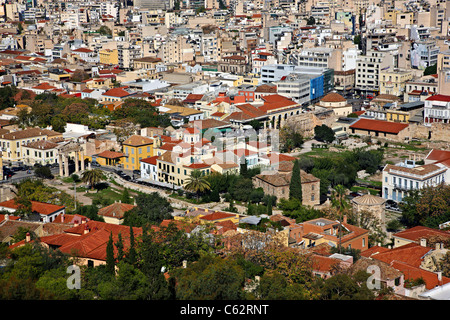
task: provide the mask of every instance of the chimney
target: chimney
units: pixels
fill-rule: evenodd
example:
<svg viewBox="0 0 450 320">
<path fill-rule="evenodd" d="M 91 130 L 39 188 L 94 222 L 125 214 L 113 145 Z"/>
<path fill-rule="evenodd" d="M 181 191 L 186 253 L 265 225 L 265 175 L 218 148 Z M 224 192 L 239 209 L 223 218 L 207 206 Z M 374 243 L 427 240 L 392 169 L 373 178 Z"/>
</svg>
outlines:
<svg viewBox="0 0 450 320">
<path fill-rule="evenodd" d="M 9 220 L 9 214 L 5 214 L 4 218 L 6 221 Z"/>
<path fill-rule="evenodd" d="M 86 224 L 85 223 L 84 234 L 90 233 L 88 232 L 90 231 L 88 225 Z"/>
<path fill-rule="evenodd" d="M 345 214 L 343 217 L 343 223 L 347 224 L 347 217 Z"/>
<path fill-rule="evenodd" d="M 82 224 L 85 224 L 86 223 L 86 219 L 84 218 L 82 218 L 81 221 Z"/>
<path fill-rule="evenodd" d="M 64 213 L 62 213 L 61 216 L 61 222 L 64 223 Z"/>
<path fill-rule="evenodd" d="M 27 232 L 25 241 L 27 242 L 27 243 L 31 241 L 31 236 L 29 232 Z"/>
<path fill-rule="evenodd" d="M 420 240 L 420 245 L 424 247 L 428 246 L 427 245 L 427 243 L 426 239 L 422 238 Z"/>
<path fill-rule="evenodd" d="M 442 279 L 442 271 L 437 271 L 436 274 L 437 272 L 438 281 L 439 285 L 442 285 L 443 284 Z"/>
</svg>

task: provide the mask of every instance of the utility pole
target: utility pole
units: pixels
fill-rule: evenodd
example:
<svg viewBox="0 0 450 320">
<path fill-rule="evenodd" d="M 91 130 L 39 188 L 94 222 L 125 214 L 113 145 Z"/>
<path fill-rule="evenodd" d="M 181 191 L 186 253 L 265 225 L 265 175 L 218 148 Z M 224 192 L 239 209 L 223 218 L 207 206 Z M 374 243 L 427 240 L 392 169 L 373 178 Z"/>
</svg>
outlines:
<svg viewBox="0 0 450 320">
<path fill-rule="evenodd" d="M 77 209 L 76 196 L 76 182 L 74 182 L 74 204 L 75 210 Z"/>
</svg>

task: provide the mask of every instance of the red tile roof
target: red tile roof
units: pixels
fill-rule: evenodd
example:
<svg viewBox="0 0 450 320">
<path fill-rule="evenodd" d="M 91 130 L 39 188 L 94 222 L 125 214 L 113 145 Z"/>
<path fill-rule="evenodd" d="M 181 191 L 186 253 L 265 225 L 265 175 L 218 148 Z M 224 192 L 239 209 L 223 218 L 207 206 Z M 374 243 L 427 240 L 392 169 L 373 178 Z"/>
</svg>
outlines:
<svg viewBox="0 0 450 320">
<path fill-rule="evenodd" d="M 209 214 L 202 217 L 199 219 L 211 221 L 224 219 L 234 217 L 237 215 L 223 212 L 215 212 L 210 214 Z"/>
<path fill-rule="evenodd" d="M 54 213 L 63 209 L 65 209 L 65 206 L 56 205 L 52 204 L 44 203 L 35 201 L 31 201 L 32 207 L 32 211 L 44 215 L 49 215 Z M 0 207 L 3 207 L 17 210 L 19 207 L 19 205 L 15 203 L 15 199 L 11 199 L 6 201 L 0 202 Z"/>
<path fill-rule="evenodd" d="M 120 158 L 125 156 L 125 154 L 118 152 L 111 151 L 107 150 L 106 150 L 102 152 L 98 154 L 97 153 L 97 157 L 107 158 L 109 159 L 113 159 Z"/>
<path fill-rule="evenodd" d="M 158 158 L 158 156 L 151 156 L 153 157 L 149 157 L 144 159 L 139 160 L 142 162 L 154 165 L 157 165 L 157 161 L 156 161 Z"/>
<path fill-rule="evenodd" d="M 131 204 L 117 202 L 102 208 L 98 210 L 98 215 L 116 218 L 120 219 L 123 218 L 124 214 L 129 211 L 136 207 L 135 206 Z"/>
<path fill-rule="evenodd" d="M 125 97 L 130 95 L 132 94 L 128 92 L 122 88 L 118 87 L 120 88 L 114 88 L 109 90 L 102 94 L 104 96 L 118 97 L 120 98 Z"/>
<path fill-rule="evenodd" d="M 425 285 L 427 290 L 431 290 L 437 286 L 443 285 L 450 282 L 449 278 L 442 276 L 442 281 L 438 281 L 438 274 L 416 267 L 410 265 L 406 263 L 399 261 L 393 261 L 391 265 L 394 268 L 398 270 L 404 274 L 406 280 L 410 279 L 411 280 L 416 280 L 421 278 L 425 281 Z"/>
<path fill-rule="evenodd" d="M 440 236 L 445 237 L 450 239 L 450 232 L 436 229 L 434 229 L 422 226 L 416 226 L 396 233 L 392 236 L 405 239 L 419 243 L 421 238 L 427 238 L 431 236 Z"/>
<path fill-rule="evenodd" d="M 436 94 L 438 95 L 434 95 L 427 98 L 426 100 L 433 101 L 437 101 L 450 102 L 450 95 L 448 95 Z"/>
<path fill-rule="evenodd" d="M 349 128 L 362 130 L 382 132 L 394 134 L 398 134 L 401 131 L 408 127 L 408 124 L 398 123 L 380 120 L 364 119 L 360 119 L 353 124 L 349 126 Z"/>
</svg>

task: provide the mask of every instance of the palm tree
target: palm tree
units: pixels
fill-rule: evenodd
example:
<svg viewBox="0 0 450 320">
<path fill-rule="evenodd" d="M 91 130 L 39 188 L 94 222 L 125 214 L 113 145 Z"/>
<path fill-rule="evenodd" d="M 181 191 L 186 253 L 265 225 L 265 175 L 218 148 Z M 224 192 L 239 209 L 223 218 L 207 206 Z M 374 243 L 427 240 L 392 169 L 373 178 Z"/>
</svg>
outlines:
<svg viewBox="0 0 450 320">
<path fill-rule="evenodd" d="M 93 189 L 94 185 L 103 180 L 103 172 L 99 169 L 93 169 L 91 170 L 87 170 L 83 172 L 81 179 L 82 182 L 87 183 L 89 184 L 91 189 Z"/>
<path fill-rule="evenodd" d="M 349 206 L 347 202 L 345 201 L 346 189 L 345 187 L 339 184 L 339 185 L 335 186 L 333 194 L 332 205 L 332 206 L 336 208 L 338 212 L 340 222 L 339 223 L 339 249 L 341 253 L 341 249 L 342 227 L 342 220 L 343 214 Z"/>
<path fill-rule="evenodd" d="M 195 192 L 197 195 L 197 202 L 198 200 L 199 193 L 212 189 L 211 188 L 211 186 L 209 182 L 206 178 L 202 173 L 201 171 L 196 169 L 192 171 L 190 175 L 186 180 L 186 182 L 184 188 L 189 191 Z"/>
</svg>

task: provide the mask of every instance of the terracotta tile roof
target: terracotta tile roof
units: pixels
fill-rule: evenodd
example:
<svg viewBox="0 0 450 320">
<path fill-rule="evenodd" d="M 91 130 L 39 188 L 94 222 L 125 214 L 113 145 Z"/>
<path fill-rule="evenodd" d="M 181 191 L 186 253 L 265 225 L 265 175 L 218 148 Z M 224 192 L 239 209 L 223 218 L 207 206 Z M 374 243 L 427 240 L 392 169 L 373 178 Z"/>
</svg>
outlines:
<svg viewBox="0 0 450 320">
<path fill-rule="evenodd" d="M 283 96 L 276 94 L 271 95 L 264 96 L 261 98 L 265 101 L 263 105 L 259 107 L 259 109 L 267 113 L 275 111 L 278 109 L 284 109 L 288 107 L 291 107 L 298 106 L 298 103 L 290 99 Z"/>
<path fill-rule="evenodd" d="M 320 101 L 325 102 L 343 102 L 347 100 L 341 95 L 337 93 L 332 92 L 330 93 L 329 93 L 320 100 Z"/>
<path fill-rule="evenodd" d="M 8 221 L 4 221 L 0 226 L 0 242 L 11 236 L 13 236 L 20 227 L 28 229 L 32 232 L 34 232 L 42 225 L 36 223 L 17 220 L 10 220 Z"/>
<path fill-rule="evenodd" d="M 44 90 L 49 90 L 56 89 L 56 87 L 52 86 L 47 83 L 42 83 L 40 84 L 31 88 L 35 89 Z"/>
<path fill-rule="evenodd" d="M 185 165 L 182 167 L 185 167 L 193 169 L 201 169 L 210 167 L 212 165 L 209 165 L 205 163 L 193 163 L 189 165 Z"/>
<path fill-rule="evenodd" d="M 392 267 L 398 270 L 404 274 L 405 280 L 415 280 L 421 278 L 425 281 L 426 290 L 430 290 L 436 287 L 450 282 L 450 278 L 442 276 L 442 281 L 438 281 L 438 276 L 436 273 L 425 270 L 418 267 L 412 266 L 408 264 L 401 261 L 392 261 Z"/>
<path fill-rule="evenodd" d="M 8 219 L 11 220 L 19 220 L 20 218 L 19 216 L 15 216 L 11 214 L 12 215 L 8 215 Z M 1 223 L 6 220 L 5 217 L 7 216 L 4 214 L 0 214 L 0 223 Z"/>
<path fill-rule="evenodd" d="M 63 209 L 65 209 L 65 206 L 63 206 L 51 204 L 40 202 L 35 201 L 31 201 L 32 207 L 32 211 L 44 215 L 49 215 L 54 213 Z M 18 209 L 19 206 L 16 204 L 14 199 L 13 199 L 1 202 L 0 203 L 0 207 L 8 208 L 13 209 Z"/>
<path fill-rule="evenodd" d="M 41 141 L 36 141 L 28 143 L 29 144 L 24 145 L 24 147 L 35 149 L 45 150 L 54 149 L 58 147 L 59 145 L 56 143 L 46 140 L 39 140 Z"/>
<path fill-rule="evenodd" d="M 445 237 L 450 239 L 450 232 L 436 229 L 434 229 L 422 226 L 416 226 L 396 233 L 392 236 L 396 237 L 409 240 L 414 242 L 418 244 L 420 243 L 420 239 L 427 238 L 433 236 L 438 236 Z"/>
<path fill-rule="evenodd" d="M 10 140 L 22 139 L 36 137 L 40 137 L 45 136 L 50 137 L 58 135 L 60 135 L 61 134 L 55 131 L 54 131 L 37 128 L 29 128 L 31 129 L 26 129 L 17 131 L 9 132 L 1 135 L 0 138 Z"/>
<path fill-rule="evenodd" d="M 87 48 L 79 48 L 72 51 L 74 52 L 78 52 L 89 53 L 94 51 Z"/>
<path fill-rule="evenodd" d="M 409 243 L 411 244 L 404 245 L 400 247 L 391 249 L 387 251 L 374 254 L 371 257 L 375 259 L 383 261 L 389 264 L 395 261 L 400 261 L 406 263 L 411 266 L 420 267 L 423 260 L 424 255 L 431 251 L 432 249 L 428 247 L 421 246 L 414 243 Z"/>
<path fill-rule="evenodd" d="M 153 139 L 146 137 L 138 135 L 133 135 L 123 142 L 124 145 L 135 146 L 141 146 L 146 145 L 153 144 Z"/>
<path fill-rule="evenodd" d="M 134 205 L 124 203 L 116 202 L 106 207 L 99 209 L 98 214 L 98 215 L 120 219 L 124 217 L 124 214 L 135 207 Z"/>
<path fill-rule="evenodd" d="M 214 212 L 210 214 L 205 215 L 199 219 L 210 221 L 219 220 L 229 218 L 236 217 L 236 214 L 232 214 L 223 212 Z"/>
<path fill-rule="evenodd" d="M 387 133 L 396 134 L 408 127 L 408 124 L 399 123 L 380 120 L 364 119 L 360 119 L 353 124 L 348 127 L 351 129 L 357 129 L 371 131 L 383 132 Z"/>
<path fill-rule="evenodd" d="M 444 150 L 432 149 L 429 153 L 425 159 L 426 160 L 428 160 L 441 161 L 450 159 L 450 151 Z"/>
<path fill-rule="evenodd" d="M 406 174 L 412 174 L 420 176 L 425 176 L 429 174 L 435 172 L 443 171 L 447 170 L 439 166 L 434 164 L 430 164 L 418 166 L 413 168 L 410 168 L 388 164 L 383 170 L 384 171 L 390 172 L 392 170 L 403 172 Z"/>
<path fill-rule="evenodd" d="M 434 95 L 427 98 L 426 100 L 431 101 L 435 101 L 450 102 L 450 95 L 448 95 L 436 94 L 438 95 Z"/>
<path fill-rule="evenodd" d="M 332 271 L 333 267 L 333 266 L 341 264 L 341 260 L 324 256 L 313 254 L 311 257 L 312 265 L 312 269 L 317 272 L 328 273 Z"/>
<path fill-rule="evenodd" d="M 115 159 L 120 158 L 125 156 L 125 154 L 118 152 L 111 151 L 107 150 L 104 151 L 96 155 L 98 157 L 111 159 Z"/>
<path fill-rule="evenodd" d="M 118 88 L 114 88 L 107 91 L 102 94 L 104 96 L 108 96 L 121 98 L 126 97 L 132 95 L 132 94 L 120 87 Z"/>
<path fill-rule="evenodd" d="M 139 161 L 146 163 L 157 166 L 157 160 L 159 156 L 151 156 L 153 157 L 144 158 L 146 159 L 142 159 Z"/>
</svg>

